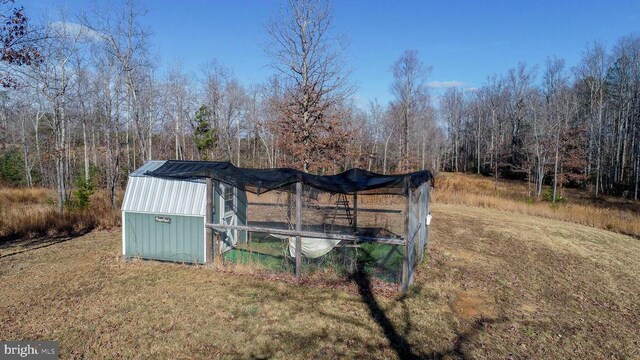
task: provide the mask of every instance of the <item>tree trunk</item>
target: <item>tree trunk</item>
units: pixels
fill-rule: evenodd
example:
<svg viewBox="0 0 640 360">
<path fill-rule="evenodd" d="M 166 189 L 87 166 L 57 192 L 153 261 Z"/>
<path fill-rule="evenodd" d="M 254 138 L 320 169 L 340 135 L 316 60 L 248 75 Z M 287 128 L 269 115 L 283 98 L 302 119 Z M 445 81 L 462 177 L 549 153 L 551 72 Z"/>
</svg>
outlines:
<svg viewBox="0 0 640 360">
<path fill-rule="evenodd" d="M 65 160 L 66 156 L 66 130 L 63 105 L 59 104 L 54 112 L 55 134 L 56 141 L 55 142 L 55 156 L 56 174 L 57 196 L 57 211 L 59 214 L 63 214 L 64 204 L 66 197 L 66 190 L 65 183 L 66 173 L 65 175 L 66 164 Z"/>
<path fill-rule="evenodd" d="M 387 163 L 388 145 L 389 141 L 391 137 L 391 133 L 387 138 L 385 142 L 383 160 L 383 174 L 387 174 Z"/>
<path fill-rule="evenodd" d="M 556 202 L 557 195 L 558 173 L 559 153 L 560 139 L 559 141 L 560 136 L 559 135 L 560 129 L 558 128 L 556 132 L 555 156 L 554 167 L 554 177 L 553 192 L 552 203 Z"/>
<path fill-rule="evenodd" d="M 25 121 L 26 121 L 24 115 L 21 120 L 21 136 L 23 151 L 23 156 L 25 172 L 25 178 L 27 182 L 27 187 L 32 187 L 33 185 L 32 177 L 31 173 L 32 167 L 29 162 L 29 142 L 27 141 Z"/>
<path fill-rule="evenodd" d="M 90 178 L 89 169 L 89 164 L 88 143 L 87 137 L 86 120 L 86 116 L 84 113 L 83 115 L 82 127 L 83 131 L 83 139 L 84 171 L 84 175 L 86 183 L 88 184 Z"/>
</svg>

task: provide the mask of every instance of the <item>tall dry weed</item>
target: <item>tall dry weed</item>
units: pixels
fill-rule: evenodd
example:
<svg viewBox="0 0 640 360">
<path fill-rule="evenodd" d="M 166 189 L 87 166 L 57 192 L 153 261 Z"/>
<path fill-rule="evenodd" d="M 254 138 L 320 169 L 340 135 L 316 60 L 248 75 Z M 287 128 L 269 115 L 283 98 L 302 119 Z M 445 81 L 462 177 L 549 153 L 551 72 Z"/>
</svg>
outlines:
<svg viewBox="0 0 640 360">
<path fill-rule="evenodd" d="M 640 216 L 633 211 L 623 210 L 579 203 L 570 203 L 555 205 L 546 202 L 536 201 L 528 197 L 528 190 L 526 183 L 510 182 L 499 182 L 497 189 L 493 180 L 474 176 L 458 174 L 444 174 L 437 179 L 437 186 L 433 194 L 433 200 L 440 203 L 457 204 L 495 209 L 576 223 L 621 233 L 633 236 L 640 237 Z"/>
<path fill-rule="evenodd" d="M 66 209 L 62 215 L 55 211 L 53 190 L 39 188 L 15 189 L 0 189 L 0 241 L 5 241 L 20 238 L 40 236 L 62 236 L 86 232 L 96 228 L 103 229 L 115 228 L 121 224 L 120 211 L 111 207 L 108 195 L 105 191 L 99 191 L 92 195 L 90 205 L 86 210 Z"/>
<path fill-rule="evenodd" d="M 12 204 L 29 204 L 44 203 L 53 198 L 51 189 L 41 188 L 2 188 L 0 191 L 0 206 L 4 206 Z"/>
</svg>

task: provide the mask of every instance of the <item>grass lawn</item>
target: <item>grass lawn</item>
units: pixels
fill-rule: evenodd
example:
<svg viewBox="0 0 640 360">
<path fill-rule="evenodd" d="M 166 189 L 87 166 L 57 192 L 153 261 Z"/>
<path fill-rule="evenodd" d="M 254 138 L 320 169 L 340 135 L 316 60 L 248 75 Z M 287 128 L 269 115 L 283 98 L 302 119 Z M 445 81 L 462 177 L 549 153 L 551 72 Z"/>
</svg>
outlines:
<svg viewBox="0 0 640 360">
<path fill-rule="evenodd" d="M 119 258 L 121 248 L 120 231 L 97 231 L 72 239 L 6 243 L 0 246 L 0 340 L 31 339 L 60 340 L 62 358 L 301 358 L 391 358 L 400 356 L 467 358 L 640 358 L 640 240 L 591 227 L 503 211 L 459 205 L 434 204 L 428 256 L 418 270 L 415 284 L 404 298 L 373 289 L 368 278 L 356 278 L 350 286 L 298 285 L 282 279 L 271 280 L 206 269 L 202 267 L 139 261 L 124 263 Z"/>
</svg>

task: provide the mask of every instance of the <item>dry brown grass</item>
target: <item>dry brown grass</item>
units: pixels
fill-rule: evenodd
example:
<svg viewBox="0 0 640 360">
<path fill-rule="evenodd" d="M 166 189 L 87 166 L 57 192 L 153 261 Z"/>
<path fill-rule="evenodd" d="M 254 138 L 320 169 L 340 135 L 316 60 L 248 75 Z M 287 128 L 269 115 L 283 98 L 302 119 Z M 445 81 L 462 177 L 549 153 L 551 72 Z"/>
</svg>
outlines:
<svg viewBox="0 0 640 360">
<path fill-rule="evenodd" d="M 0 204 L 6 205 L 13 204 L 30 204 L 45 203 L 49 200 L 53 201 L 53 193 L 50 189 L 42 188 L 0 188 Z"/>
<path fill-rule="evenodd" d="M 497 191 L 493 179 L 476 176 L 450 173 L 441 173 L 436 180 L 436 187 L 433 198 L 436 203 L 457 204 L 502 210 L 510 212 L 566 221 L 640 237 L 640 213 L 638 209 L 638 205 L 631 202 L 623 203 L 618 199 L 607 203 L 601 198 L 599 203 L 589 203 L 583 198 L 576 199 L 568 198 L 566 203 L 553 206 L 547 202 L 534 201 L 528 197 L 527 184 L 513 181 L 509 182 L 499 181 Z M 622 210 L 631 208 L 633 210 Z"/>
<path fill-rule="evenodd" d="M 398 345 L 406 346 L 407 352 L 423 358 L 530 359 L 569 358 L 597 358 L 622 359 L 639 357 L 640 309 L 640 243 L 634 238 L 580 225 L 495 210 L 436 203 L 427 260 L 420 265 L 414 285 L 406 297 L 374 295 L 373 300 L 354 289 L 298 285 L 287 280 L 255 278 L 253 274 L 240 275 L 203 268 L 145 261 L 124 262 L 120 261 L 120 232 L 95 232 L 45 247 L 26 242 L 0 246 L 0 278 L 3 300 L 0 304 L 0 339 L 55 339 L 61 342 L 61 358 L 157 358 L 161 359 L 224 358 L 272 358 L 279 359 L 348 358 L 397 359 Z"/>
<path fill-rule="evenodd" d="M 9 188 L 0 190 L 0 241 L 37 236 L 54 236 L 67 235 L 86 232 L 96 228 L 103 229 L 109 229 L 120 225 L 120 212 L 110 208 L 107 192 L 99 191 L 92 195 L 89 208 L 81 210 L 73 209 L 67 209 L 61 217 L 55 210 L 54 200 L 55 196 L 53 190 L 41 188 Z"/>
</svg>

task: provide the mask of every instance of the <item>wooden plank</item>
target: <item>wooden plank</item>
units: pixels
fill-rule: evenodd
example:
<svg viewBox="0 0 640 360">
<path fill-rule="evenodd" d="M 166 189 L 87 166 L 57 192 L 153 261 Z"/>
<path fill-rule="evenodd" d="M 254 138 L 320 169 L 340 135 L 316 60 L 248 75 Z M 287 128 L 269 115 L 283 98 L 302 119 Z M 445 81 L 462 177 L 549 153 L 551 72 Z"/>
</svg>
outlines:
<svg viewBox="0 0 640 360">
<path fill-rule="evenodd" d="M 211 178 L 206 178 L 206 213 L 205 224 L 209 224 L 213 222 L 213 182 Z M 205 263 L 207 266 L 211 266 L 213 262 L 212 260 L 213 256 L 213 229 L 209 227 L 206 227 L 205 244 Z"/>
<path fill-rule="evenodd" d="M 357 243 L 351 244 L 347 244 L 339 243 L 334 247 L 337 248 L 361 248 L 362 246 L 362 245 Z"/>
<path fill-rule="evenodd" d="M 302 231 L 302 183 L 297 181 L 296 186 L 296 231 L 299 233 Z M 301 240 L 302 238 L 300 234 L 296 235 L 296 242 L 295 263 L 296 263 L 295 270 L 295 276 L 300 278 L 301 274 L 302 259 L 301 254 L 302 243 Z"/>
<path fill-rule="evenodd" d="M 247 231 L 292 236 L 299 236 L 310 238 L 314 238 L 357 242 L 380 243 L 394 245 L 404 245 L 405 243 L 404 239 L 400 238 L 391 238 L 363 236 L 339 234 L 334 234 L 318 232 L 304 231 L 300 231 L 284 229 L 272 228 L 253 226 L 236 225 L 216 224 L 206 224 L 205 226 L 221 231 L 229 229 L 234 229 Z"/>
<path fill-rule="evenodd" d="M 402 213 L 403 210 L 389 209 L 364 208 L 359 208 L 358 211 L 361 212 L 384 213 L 395 213 L 397 214 Z M 331 205 L 329 206 L 317 205 L 313 205 L 309 204 L 305 207 L 320 210 L 332 210 L 337 207 Z M 260 206 L 281 207 L 280 204 L 261 202 L 247 202 L 248 205 Z"/>
</svg>

